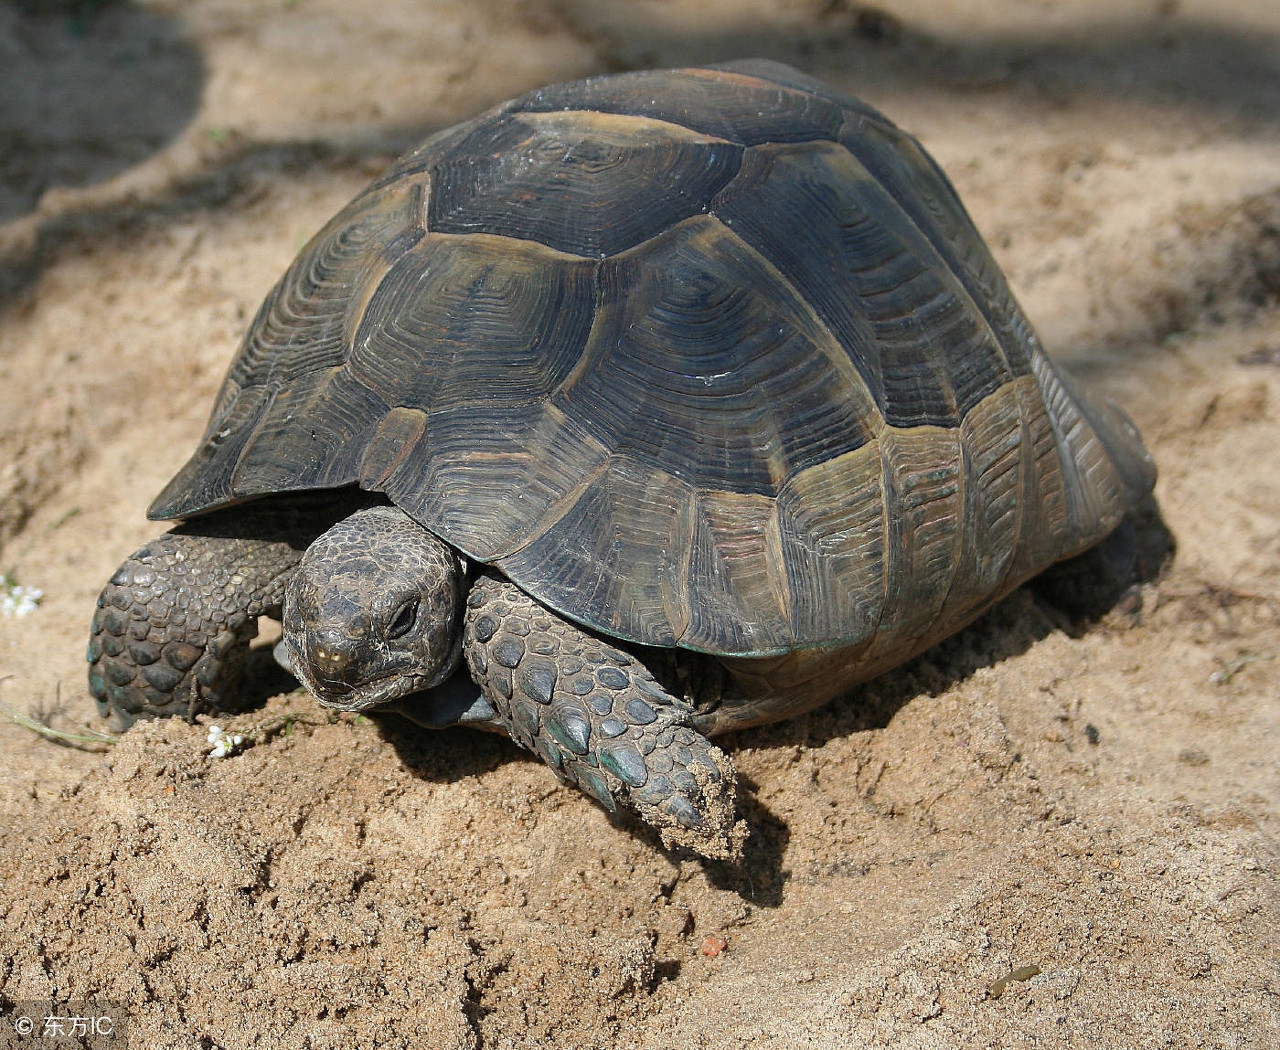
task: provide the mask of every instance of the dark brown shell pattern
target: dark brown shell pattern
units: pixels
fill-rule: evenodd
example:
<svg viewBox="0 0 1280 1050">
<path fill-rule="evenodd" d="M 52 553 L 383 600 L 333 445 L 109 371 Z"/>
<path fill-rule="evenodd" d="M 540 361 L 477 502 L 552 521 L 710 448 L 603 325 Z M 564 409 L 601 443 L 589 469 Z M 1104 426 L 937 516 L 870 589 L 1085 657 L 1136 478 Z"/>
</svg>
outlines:
<svg viewBox="0 0 1280 1050">
<path fill-rule="evenodd" d="M 535 598 L 586 626 L 635 642 L 753 658 L 822 649 L 875 667 L 959 626 L 1033 573 L 1100 540 L 1151 485 L 1154 471 L 1133 428 L 1109 406 L 1088 404 L 1048 360 L 946 178 L 917 142 L 866 105 L 776 63 L 604 76 L 536 91 L 427 140 L 345 208 L 311 241 L 264 303 L 225 380 L 201 447 L 150 508 L 153 518 L 185 517 L 264 494 L 358 484 L 386 496 L 471 558 L 496 566 Z"/>
</svg>

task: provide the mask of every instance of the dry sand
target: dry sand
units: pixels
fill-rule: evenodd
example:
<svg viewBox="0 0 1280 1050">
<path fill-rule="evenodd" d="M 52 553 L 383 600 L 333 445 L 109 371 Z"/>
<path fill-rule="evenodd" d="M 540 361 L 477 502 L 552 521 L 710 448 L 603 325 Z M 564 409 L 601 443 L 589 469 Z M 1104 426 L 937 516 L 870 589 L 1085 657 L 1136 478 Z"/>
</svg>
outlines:
<svg viewBox="0 0 1280 1050">
<path fill-rule="evenodd" d="M 845 0 L 389 0 L 361 15 L 345 0 L 165 0 L 127 5 L 0 3 L 0 567 L 45 593 L 36 613 L 0 619 L 0 703 L 48 714 L 61 728 L 96 724 L 82 654 L 94 598 L 118 561 L 155 532 L 143 508 L 194 446 L 222 372 L 259 300 L 308 235 L 398 152 L 429 132 L 540 83 L 609 70 L 763 55 L 789 62 L 863 96 L 920 137 L 948 170 L 1056 356 L 1132 412 L 1160 465 L 1159 499 L 1178 544 L 1177 559 L 1134 611 L 1080 629 L 1025 589 L 937 651 L 812 717 L 730 738 L 754 835 L 739 868 L 667 855 L 646 831 L 608 817 L 506 741 L 471 732 L 421 733 L 393 721 L 329 719 L 298 693 L 221 724 L 251 744 L 232 758 L 210 758 L 206 725 L 147 724 L 104 751 L 67 750 L 0 723 L 0 1009 L 37 996 L 127 1003 L 137 1047 L 1274 1047 L 1280 1045 L 1280 191 L 1280 7 L 1272 0 L 885 0 L 879 12 Z M 1042 971 L 992 999 L 989 984 L 1028 963 Z"/>
</svg>

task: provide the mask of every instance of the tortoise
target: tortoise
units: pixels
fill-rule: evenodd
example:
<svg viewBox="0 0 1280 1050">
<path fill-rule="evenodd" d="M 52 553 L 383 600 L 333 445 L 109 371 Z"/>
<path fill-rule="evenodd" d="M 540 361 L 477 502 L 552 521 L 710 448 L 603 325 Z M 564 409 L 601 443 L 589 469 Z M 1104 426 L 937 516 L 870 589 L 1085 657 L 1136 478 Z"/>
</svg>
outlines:
<svg viewBox="0 0 1280 1050">
<path fill-rule="evenodd" d="M 673 843 L 728 857 L 741 845 L 732 761 L 707 737 L 808 711 L 953 634 L 1030 577 L 1103 542 L 1152 490 L 1155 469 L 1132 423 L 1112 404 L 1088 400 L 1046 354 L 947 178 L 918 142 L 865 103 L 776 62 L 605 75 L 534 91 L 431 138 L 399 160 L 316 234 L 265 300 L 226 376 L 199 448 L 148 509 L 150 518 L 185 522 L 128 558 L 99 597 L 89 649 L 91 694 L 123 726 L 139 717 L 233 709 L 258 615 L 283 618 L 277 656 L 322 704 L 344 710 L 397 709 L 425 725 L 467 724 L 503 732 L 611 810 L 625 802 Z"/>
</svg>

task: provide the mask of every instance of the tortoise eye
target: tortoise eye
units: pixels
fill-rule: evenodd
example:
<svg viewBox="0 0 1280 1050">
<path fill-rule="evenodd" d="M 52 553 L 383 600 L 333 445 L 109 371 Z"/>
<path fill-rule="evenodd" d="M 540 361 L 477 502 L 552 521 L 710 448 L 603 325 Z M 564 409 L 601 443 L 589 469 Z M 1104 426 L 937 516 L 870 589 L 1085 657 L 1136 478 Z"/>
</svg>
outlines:
<svg viewBox="0 0 1280 1050">
<path fill-rule="evenodd" d="M 417 598 L 412 598 L 399 608 L 387 629 L 387 637 L 392 639 L 401 637 L 409 632 L 416 621 L 419 603 Z"/>
</svg>

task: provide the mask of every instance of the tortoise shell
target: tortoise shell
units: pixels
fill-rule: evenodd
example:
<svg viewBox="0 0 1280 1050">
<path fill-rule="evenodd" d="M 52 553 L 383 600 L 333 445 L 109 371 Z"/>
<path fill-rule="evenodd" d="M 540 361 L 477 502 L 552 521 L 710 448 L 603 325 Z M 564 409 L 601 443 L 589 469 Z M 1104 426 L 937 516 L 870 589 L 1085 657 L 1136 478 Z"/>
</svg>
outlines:
<svg viewBox="0 0 1280 1050">
<path fill-rule="evenodd" d="M 475 561 L 493 565 L 537 599 L 581 624 L 631 642 L 754 659 L 816 649 L 872 668 L 899 660 L 966 622 L 1032 574 L 1101 540 L 1151 485 L 1154 471 L 1134 429 L 1111 407 L 1087 403 L 1049 361 L 947 179 L 918 143 L 869 106 L 776 63 L 755 63 L 599 77 L 535 91 L 426 141 L 362 193 L 310 242 L 263 304 L 223 384 L 200 448 L 149 509 L 153 519 L 187 517 L 266 494 L 357 485 L 385 496 Z"/>
</svg>

